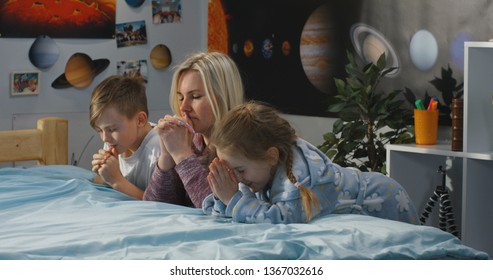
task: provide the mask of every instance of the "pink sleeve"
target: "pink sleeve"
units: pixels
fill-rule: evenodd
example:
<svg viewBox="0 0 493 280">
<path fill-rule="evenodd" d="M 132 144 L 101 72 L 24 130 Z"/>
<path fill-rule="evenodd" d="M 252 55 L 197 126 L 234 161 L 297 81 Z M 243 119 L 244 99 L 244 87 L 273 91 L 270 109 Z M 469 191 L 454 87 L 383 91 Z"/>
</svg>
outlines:
<svg viewBox="0 0 493 280">
<path fill-rule="evenodd" d="M 202 208 L 202 202 L 208 195 L 212 193 L 208 183 L 207 178 L 209 172 L 200 161 L 198 157 L 194 155 L 189 157 L 178 164 L 175 168 L 176 171 L 179 175 L 186 191 L 193 204 L 197 208 Z"/>
<path fill-rule="evenodd" d="M 159 169 L 157 164 L 152 174 L 148 185 L 144 193 L 143 200 L 157 201 L 181 205 L 188 206 L 193 206 L 190 200 L 187 196 L 183 184 L 175 170 L 173 169 L 169 171 L 165 172 Z"/>
</svg>

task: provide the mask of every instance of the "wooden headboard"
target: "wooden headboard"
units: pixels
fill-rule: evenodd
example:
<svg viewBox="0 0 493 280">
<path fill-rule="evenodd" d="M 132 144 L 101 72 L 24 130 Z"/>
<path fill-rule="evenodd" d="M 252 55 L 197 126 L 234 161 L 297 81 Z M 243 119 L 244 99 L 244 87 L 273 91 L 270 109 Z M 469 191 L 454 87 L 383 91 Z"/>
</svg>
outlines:
<svg viewBox="0 0 493 280">
<path fill-rule="evenodd" d="M 37 160 L 39 165 L 68 164 L 68 120 L 62 118 L 50 117 L 42 118 L 37 121 L 37 129 L 14 130 L 0 131 L 0 162 L 9 162 L 20 161 Z"/>
</svg>

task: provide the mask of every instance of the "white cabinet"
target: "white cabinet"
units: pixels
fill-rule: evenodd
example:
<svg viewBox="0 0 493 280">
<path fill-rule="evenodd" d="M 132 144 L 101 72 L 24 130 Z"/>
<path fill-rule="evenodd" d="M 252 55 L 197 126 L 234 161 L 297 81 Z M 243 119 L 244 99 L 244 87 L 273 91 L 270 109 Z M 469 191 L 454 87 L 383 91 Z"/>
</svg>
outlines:
<svg viewBox="0 0 493 280">
<path fill-rule="evenodd" d="M 463 243 L 469 246 L 486 252 L 493 256 L 493 102 L 493 42 L 465 42 L 464 79 L 464 119 L 463 152 L 457 152 L 451 151 L 451 144 L 438 142 L 438 144 L 423 146 L 411 144 L 405 145 L 387 145 L 387 171 L 390 176 L 402 184 L 409 193 L 415 204 L 420 214 L 437 185 L 441 185 L 442 177 L 437 171 L 439 164 L 448 170 L 446 184 L 451 189 L 452 205 Z M 426 224 L 437 225 L 438 205 Z"/>
</svg>

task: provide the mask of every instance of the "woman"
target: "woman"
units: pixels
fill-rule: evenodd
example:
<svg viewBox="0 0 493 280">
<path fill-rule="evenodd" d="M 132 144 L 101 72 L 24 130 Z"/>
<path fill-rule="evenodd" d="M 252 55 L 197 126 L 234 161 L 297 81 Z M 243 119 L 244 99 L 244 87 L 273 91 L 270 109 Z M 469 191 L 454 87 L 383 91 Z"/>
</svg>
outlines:
<svg viewBox="0 0 493 280">
<path fill-rule="evenodd" d="M 209 139 L 216 124 L 231 108 L 243 103 L 244 99 L 243 83 L 237 67 L 233 60 L 225 54 L 217 52 L 191 54 L 177 69 L 173 76 L 170 95 L 170 103 L 174 116 L 167 115 L 159 121 L 155 128 L 161 139 L 161 153 L 149 183 L 144 194 L 144 200 L 150 200 L 159 201 L 187 206 L 201 207 L 203 199 L 211 193 L 207 178 L 209 172 L 207 167 L 211 158 L 207 147 Z"/>
</svg>

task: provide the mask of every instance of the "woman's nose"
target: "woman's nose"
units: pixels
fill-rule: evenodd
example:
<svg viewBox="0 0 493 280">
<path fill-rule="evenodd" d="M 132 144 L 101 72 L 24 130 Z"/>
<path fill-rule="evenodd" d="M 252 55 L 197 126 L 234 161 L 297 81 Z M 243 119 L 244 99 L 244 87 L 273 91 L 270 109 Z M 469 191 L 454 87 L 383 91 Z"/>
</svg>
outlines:
<svg viewBox="0 0 493 280">
<path fill-rule="evenodd" d="M 191 110 L 190 102 L 186 99 L 184 99 L 181 104 L 180 107 L 180 111 L 186 114 L 187 112 L 188 114 Z"/>
</svg>

